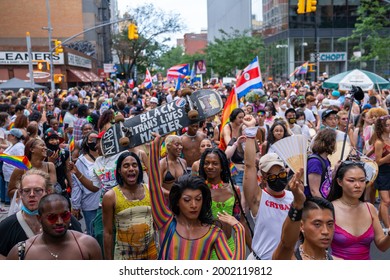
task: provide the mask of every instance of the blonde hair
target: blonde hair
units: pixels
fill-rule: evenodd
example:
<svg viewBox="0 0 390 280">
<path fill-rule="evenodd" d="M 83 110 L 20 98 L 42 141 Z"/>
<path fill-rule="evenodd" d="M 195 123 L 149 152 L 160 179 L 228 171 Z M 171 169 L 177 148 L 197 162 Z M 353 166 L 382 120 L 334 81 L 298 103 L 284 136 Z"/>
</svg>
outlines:
<svg viewBox="0 0 390 280">
<path fill-rule="evenodd" d="M 175 135 L 168 135 L 165 140 L 165 144 L 168 145 L 172 143 L 173 141 L 177 140 L 181 140 L 181 138 L 179 136 Z"/>
<path fill-rule="evenodd" d="M 21 179 L 17 181 L 16 186 L 18 190 L 21 190 L 21 182 L 28 176 L 32 175 L 36 175 L 40 176 L 44 179 L 45 183 L 45 189 L 47 193 L 52 192 L 54 190 L 52 185 L 50 181 L 50 177 L 49 174 L 39 169 L 33 168 L 24 173 L 21 178 Z"/>
</svg>

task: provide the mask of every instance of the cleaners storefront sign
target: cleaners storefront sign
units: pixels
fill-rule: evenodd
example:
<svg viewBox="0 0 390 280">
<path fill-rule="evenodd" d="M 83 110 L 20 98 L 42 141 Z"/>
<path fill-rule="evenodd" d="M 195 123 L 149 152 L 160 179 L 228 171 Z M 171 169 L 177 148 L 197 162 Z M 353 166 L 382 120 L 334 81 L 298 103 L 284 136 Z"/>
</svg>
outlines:
<svg viewBox="0 0 390 280">
<path fill-rule="evenodd" d="M 29 56 L 27 52 L 12 52 L 2 51 L 4 52 L 0 52 L 0 64 L 17 65 L 27 65 L 29 62 Z M 50 60 L 50 56 L 49 52 L 33 52 L 32 55 L 32 60 L 45 60 L 49 61 Z M 64 63 L 64 54 L 62 53 L 58 55 L 53 55 L 53 63 L 56 65 L 63 65 Z"/>
</svg>

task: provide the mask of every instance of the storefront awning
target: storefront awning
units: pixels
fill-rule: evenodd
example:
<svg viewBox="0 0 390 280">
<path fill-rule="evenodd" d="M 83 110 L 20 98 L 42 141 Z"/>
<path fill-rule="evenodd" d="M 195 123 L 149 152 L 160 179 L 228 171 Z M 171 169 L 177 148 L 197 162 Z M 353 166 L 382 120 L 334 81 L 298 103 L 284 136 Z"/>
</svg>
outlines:
<svg viewBox="0 0 390 280">
<path fill-rule="evenodd" d="M 84 71 L 72 69 L 69 69 L 69 74 L 67 77 L 67 82 L 82 82 L 87 83 L 91 82 L 91 81 L 87 75 L 85 75 Z"/>
</svg>

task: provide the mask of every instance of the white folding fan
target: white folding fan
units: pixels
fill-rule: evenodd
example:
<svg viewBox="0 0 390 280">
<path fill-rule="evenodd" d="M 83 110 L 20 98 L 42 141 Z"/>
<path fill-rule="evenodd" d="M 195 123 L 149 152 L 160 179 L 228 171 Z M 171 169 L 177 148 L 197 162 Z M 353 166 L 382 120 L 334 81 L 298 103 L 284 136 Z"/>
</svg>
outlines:
<svg viewBox="0 0 390 280">
<path fill-rule="evenodd" d="M 272 145 L 272 148 L 275 152 L 287 165 L 295 174 L 302 167 L 304 171 L 303 180 L 305 187 L 307 184 L 306 180 L 307 166 L 307 152 L 309 141 L 307 137 L 303 135 L 293 135 L 288 137 L 287 137 L 277 141 L 277 142 Z"/>
</svg>

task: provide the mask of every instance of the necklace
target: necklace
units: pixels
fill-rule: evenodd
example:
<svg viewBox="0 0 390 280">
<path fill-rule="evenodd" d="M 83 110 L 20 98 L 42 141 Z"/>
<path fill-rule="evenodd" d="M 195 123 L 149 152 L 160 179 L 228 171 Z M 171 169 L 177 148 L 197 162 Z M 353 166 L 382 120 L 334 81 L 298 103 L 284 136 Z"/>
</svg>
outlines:
<svg viewBox="0 0 390 280">
<path fill-rule="evenodd" d="M 48 246 L 44 238 L 42 238 L 45 245 L 46 249 L 52 257 L 56 260 L 58 260 L 59 254 L 56 254 L 50 251 Z"/>
<path fill-rule="evenodd" d="M 207 186 L 211 189 L 225 189 L 227 188 L 221 180 L 219 183 L 215 184 L 209 183 L 207 180 L 206 182 Z"/>
<path fill-rule="evenodd" d="M 188 134 L 186 131 L 185 135 L 190 138 L 193 143 L 196 139 L 197 133 L 194 135 L 193 136 L 189 135 Z"/>
<path fill-rule="evenodd" d="M 346 202 L 341 199 L 339 199 L 340 202 L 345 205 L 351 207 L 356 207 L 360 205 L 360 202 L 356 203 L 358 204 L 353 204 Z"/>
<path fill-rule="evenodd" d="M 305 257 L 312 260 L 328 260 L 328 252 L 329 251 L 325 250 L 325 257 L 321 259 L 317 259 L 314 257 L 309 255 L 303 250 L 303 246 L 301 244 L 299 247 L 299 252 L 301 256 L 301 257 Z"/>
</svg>

